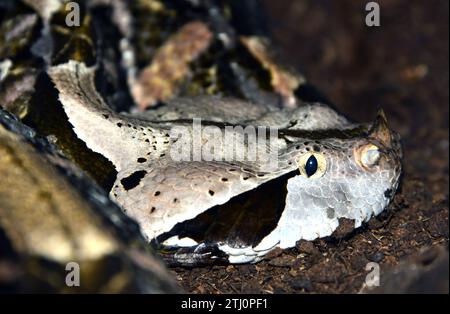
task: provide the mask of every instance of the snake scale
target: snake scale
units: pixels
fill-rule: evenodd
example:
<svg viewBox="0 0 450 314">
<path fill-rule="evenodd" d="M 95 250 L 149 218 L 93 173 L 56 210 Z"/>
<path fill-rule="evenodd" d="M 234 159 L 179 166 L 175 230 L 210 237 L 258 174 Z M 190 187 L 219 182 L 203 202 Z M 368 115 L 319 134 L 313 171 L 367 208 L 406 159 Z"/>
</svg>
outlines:
<svg viewBox="0 0 450 314">
<path fill-rule="evenodd" d="M 388 127 L 385 115 L 381 110 L 373 123 L 354 123 L 323 102 L 298 99 L 291 91 L 302 81 L 282 71 L 248 38 L 241 41 L 263 65 L 266 70 L 277 76 L 272 88 L 285 99 L 279 104 L 269 101 L 254 101 L 248 97 L 209 95 L 166 97 L 160 85 L 176 77 L 187 75 L 187 65 L 207 48 L 211 39 L 218 37 L 226 47 L 229 40 L 223 40 L 230 32 L 211 32 L 202 24 L 191 24 L 181 27 L 177 35 L 154 56 L 154 65 L 141 72 L 140 78 L 133 67 L 133 45 L 127 30 L 127 18 L 118 19 L 116 13 L 116 23 L 121 30 L 122 66 L 126 68 L 130 93 L 141 110 L 119 113 L 112 108 L 97 89 L 96 82 L 107 79 L 98 75 L 96 66 L 75 58 L 59 64 L 50 64 L 47 71 L 58 92 L 59 99 L 76 134 L 92 151 L 99 153 L 111 161 L 117 171 L 117 177 L 110 193 L 111 198 L 120 205 L 124 212 L 137 221 L 143 234 L 167 258 L 184 266 L 219 261 L 233 263 L 257 262 L 275 248 L 291 248 L 301 239 L 308 240 L 329 236 L 337 229 L 342 218 L 353 220 L 355 229 L 385 209 L 395 194 L 399 182 L 402 155 L 399 136 Z M 232 141 L 216 135 L 225 133 L 228 127 L 240 130 L 266 130 L 264 141 L 256 142 L 256 148 L 270 153 L 249 159 L 248 151 L 252 143 L 246 132 L 234 132 Z M 214 148 L 214 158 L 194 158 L 195 149 L 187 153 L 187 158 L 177 159 L 175 153 L 192 146 L 195 141 L 201 150 Z M 177 56 L 181 60 L 178 64 L 179 76 L 175 75 L 166 61 Z M 235 150 L 244 151 L 245 158 L 225 158 Z M 170 55 L 180 47 L 189 51 L 188 55 Z M 145 104 L 164 96 L 157 106 Z M 148 95 L 149 90 L 159 92 Z M 276 85 L 283 80 L 289 83 Z"/>
</svg>

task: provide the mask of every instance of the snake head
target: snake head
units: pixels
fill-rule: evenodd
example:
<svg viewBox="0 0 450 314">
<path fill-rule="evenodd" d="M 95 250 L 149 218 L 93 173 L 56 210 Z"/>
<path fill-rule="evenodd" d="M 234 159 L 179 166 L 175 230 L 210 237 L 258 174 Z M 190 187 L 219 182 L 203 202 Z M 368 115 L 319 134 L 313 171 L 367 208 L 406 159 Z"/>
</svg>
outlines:
<svg viewBox="0 0 450 314">
<path fill-rule="evenodd" d="M 340 218 L 353 219 L 355 228 L 359 226 L 384 210 L 392 199 L 398 186 L 401 169 L 401 160 L 402 154 L 399 135 L 389 128 L 384 113 L 380 110 L 374 122 L 359 133 L 345 138 L 336 129 L 332 136 L 303 142 L 302 147 L 298 152 L 296 159 L 300 174 L 289 179 L 287 186 L 286 206 L 276 229 L 260 245 L 258 249 L 262 249 L 272 245 L 276 240 L 281 248 L 293 247 L 299 239 L 311 240 L 330 235 L 338 228 Z"/>
</svg>

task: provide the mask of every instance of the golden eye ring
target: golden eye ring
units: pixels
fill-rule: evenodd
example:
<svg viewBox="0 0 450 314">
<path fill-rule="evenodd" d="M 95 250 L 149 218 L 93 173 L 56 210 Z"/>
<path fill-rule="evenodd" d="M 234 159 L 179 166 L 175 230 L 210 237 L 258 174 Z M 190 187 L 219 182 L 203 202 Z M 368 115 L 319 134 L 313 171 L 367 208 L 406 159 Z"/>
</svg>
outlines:
<svg viewBox="0 0 450 314">
<path fill-rule="evenodd" d="M 299 158 L 297 162 L 301 175 L 307 178 L 316 179 L 322 177 L 325 173 L 327 169 L 327 163 L 325 158 L 322 154 L 318 153 L 312 153 L 310 152 L 303 155 Z"/>
</svg>

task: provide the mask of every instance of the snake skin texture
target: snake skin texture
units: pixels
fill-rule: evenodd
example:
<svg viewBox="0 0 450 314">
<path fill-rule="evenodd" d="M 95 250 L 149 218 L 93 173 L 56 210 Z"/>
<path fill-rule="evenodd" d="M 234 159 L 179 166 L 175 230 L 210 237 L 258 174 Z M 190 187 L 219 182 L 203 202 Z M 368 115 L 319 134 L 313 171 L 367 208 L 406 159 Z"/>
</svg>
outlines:
<svg viewBox="0 0 450 314">
<path fill-rule="evenodd" d="M 401 171 L 401 150 L 399 136 L 388 128 L 384 115 L 381 111 L 373 123 L 355 124 L 328 106 L 318 103 L 302 103 L 296 108 L 278 108 L 239 100 L 208 96 L 175 99 L 157 108 L 134 114 L 119 114 L 110 109 L 96 90 L 94 82 L 94 68 L 88 68 L 83 63 L 72 61 L 50 68 L 48 72 L 59 93 L 60 100 L 77 135 L 90 149 L 103 155 L 113 163 L 119 173 L 110 195 L 122 208 L 125 213 L 136 220 L 147 240 L 173 252 L 173 258 L 183 264 L 194 264 L 198 261 L 220 259 L 233 263 L 257 262 L 273 249 L 293 247 L 299 239 L 311 240 L 330 235 L 338 228 L 341 217 L 354 220 L 355 229 L 386 208 L 396 191 Z M 259 230 L 265 230 L 257 239 L 243 240 L 239 232 L 245 233 L 245 228 L 222 232 L 221 237 L 212 236 L 211 226 L 199 236 L 196 228 L 184 228 L 183 234 L 176 234 L 183 223 L 193 222 L 213 209 L 219 212 L 213 223 L 217 225 L 232 216 L 219 207 L 281 179 L 285 180 L 276 185 L 285 189 L 280 211 L 275 215 L 266 212 L 264 219 L 273 220 L 270 229 L 262 222 Z M 222 130 L 226 125 L 238 126 L 269 127 L 278 131 L 267 135 L 268 140 L 257 144 L 258 148 L 271 152 L 277 162 L 275 166 L 261 156 L 254 160 L 225 160 L 224 155 L 235 149 L 244 149 L 248 145 L 242 132 L 234 135 L 239 141 L 229 142 L 221 140 L 207 132 L 208 125 Z M 173 160 L 172 150 L 175 146 L 184 147 L 172 133 L 177 127 L 194 138 L 198 135 L 200 145 L 213 145 L 220 148 L 214 151 L 216 158 L 212 160 Z M 312 160 L 317 163 L 315 174 L 307 175 L 306 163 Z M 201 119 L 201 133 L 197 134 L 193 124 L 196 119 Z M 227 222 L 224 230 L 233 230 Z"/>
</svg>

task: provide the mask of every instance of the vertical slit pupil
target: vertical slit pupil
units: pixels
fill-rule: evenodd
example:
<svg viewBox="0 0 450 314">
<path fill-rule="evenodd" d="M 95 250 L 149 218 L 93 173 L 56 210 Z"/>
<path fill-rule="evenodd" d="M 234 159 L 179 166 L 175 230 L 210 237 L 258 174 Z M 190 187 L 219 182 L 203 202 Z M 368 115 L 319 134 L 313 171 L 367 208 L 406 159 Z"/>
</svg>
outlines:
<svg viewBox="0 0 450 314">
<path fill-rule="evenodd" d="M 318 166 L 317 160 L 314 155 L 311 155 L 308 159 L 305 165 L 305 171 L 308 177 L 314 175 L 317 170 Z"/>
</svg>

